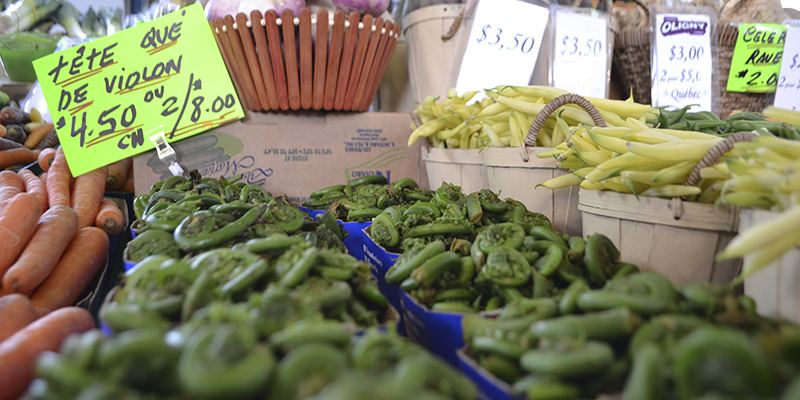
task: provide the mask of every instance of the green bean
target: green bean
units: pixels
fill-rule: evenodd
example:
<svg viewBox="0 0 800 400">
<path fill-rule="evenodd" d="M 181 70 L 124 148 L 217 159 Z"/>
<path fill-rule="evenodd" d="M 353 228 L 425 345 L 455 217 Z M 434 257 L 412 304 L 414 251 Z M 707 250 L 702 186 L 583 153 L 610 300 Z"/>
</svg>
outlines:
<svg viewBox="0 0 800 400">
<path fill-rule="evenodd" d="M 470 195 L 466 197 L 466 204 L 467 216 L 469 221 L 474 224 L 478 224 L 482 220 L 483 216 L 483 211 L 481 206 L 480 201 L 476 195 Z"/>
<path fill-rule="evenodd" d="M 393 187 L 397 190 L 407 189 L 412 190 L 418 187 L 418 185 L 416 181 L 412 178 L 408 177 L 401 179 L 393 184 Z"/>
<path fill-rule="evenodd" d="M 564 253 L 561 247 L 557 245 L 551 245 L 546 251 L 544 256 L 540 258 L 536 261 L 535 266 L 541 274 L 547 277 L 551 276 L 553 274 L 564 259 Z"/>
<path fill-rule="evenodd" d="M 668 393 L 661 375 L 661 362 L 662 357 L 658 348 L 654 343 L 647 343 L 635 353 L 631 372 L 626 382 L 622 398 L 629 399 L 654 400 L 665 400 Z"/>
<path fill-rule="evenodd" d="M 558 314 L 559 310 L 556 301 L 552 298 L 526 298 L 520 295 L 521 296 L 511 299 L 509 299 L 500 314 L 500 318 L 515 318 L 532 313 L 553 317 Z"/>
<path fill-rule="evenodd" d="M 279 235 L 272 235 L 265 238 L 253 239 L 246 242 L 246 250 L 256 254 L 279 252 L 282 252 L 294 245 L 304 241 L 302 237 L 298 236 L 290 236 L 283 234 Z"/>
<path fill-rule="evenodd" d="M 221 288 L 221 293 L 229 295 L 235 295 L 253 286 L 255 282 L 264 277 L 270 272 L 269 263 L 264 259 L 259 259 L 259 260 L 249 265 L 243 270 L 224 284 Z"/>
<path fill-rule="evenodd" d="M 411 238 L 438 235 L 460 235 L 472 233 L 472 228 L 462 223 L 430 223 L 432 224 L 419 225 L 408 229 L 405 233 L 405 238 Z"/>
<path fill-rule="evenodd" d="M 272 199 L 272 197 L 261 185 L 255 184 L 246 184 L 242 189 L 240 193 L 240 201 L 247 203 L 257 204 L 261 203 L 265 203 Z"/>
<path fill-rule="evenodd" d="M 475 336 L 470 343 L 470 349 L 475 352 L 482 354 L 486 353 L 501 356 L 511 360 L 517 361 L 526 350 L 517 342 L 491 337 Z"/>
<path fill-rule="evenodd" d="M 392 265 L 386 273 L 386 282 L 393 285 L 397 285 L 410 276 L 412 272 L 424 262 L 430 258 L 440 253 L 443 253 L 445 249 L 444 243 L 439 239 L 429 243 L 417 253 L 406 257 L 405 253 L 397 259 L 394 265 Z"/>
<path fill-rule="evenodd" d="M 610 310 L 579 315 L 568 315 L 540 321 L 530 327 L 530 331 L 536 335 L 542 337 L 582 337 L 587 339 L 612 340 L 629 337 L 641 323 L 641 319 L 627 308 L 620 307 Z"/>
<path fill-rule="evenodd" d="M 361 221 L 370 220 L 378 216 L 383 210 L 380 208 L 363 208 L 361 209 L 356 209 L 350 210 L 347 214 L 347 221 Z"/>
<path fill-rule="evenodd" d="M 590 340 L 585 342 L 571 341 L 562 338 L 558 344 L 554 344 L 552 348 L 544 347 L 540 344 L 540 348 L 528 350 L 520 357 L 520 365 L 527 371 L 539 374 L 552 375 L 561 378 L 576 378 L 598 373 L 609 367 L 614 359 L 614 352 L 610 345 L 603 342 Z"/>
<path fill-rule="evenodd" d="M 371 176 L 366 176 L 359 178 L 353 179 L 348 181 L 348 185 L 354 188 L 358 188 L 359 186 L 370 185 L 384 185 L 388 182 L 387 178 L 381 175 L 369 175 Z"/>
<path fill-rule="evenodd" d="M 514 382 L 519 379 L 522 374 L 522 372 L 516 362 L 512 362 L 506 358 L 492 354 L 481 357 L 481 366 L 489 373 L 493 376 L 510 383 Z"/>
<path fill-rule="evenodd" d="M 647 343 L 655 343 L 666 349 L 671 349 L 677 342 L 690 333 L 704 326 L 708 326 L 711 322 L 696 316 L 688 314 L 663 314 L 655 317 L 640 326 L 636 331 L 631 338 L 629 346 L 629 353 L 635 354 Z"/>
<path fill-rule="evenodd" d="M 291 288 L 300 284 L 308 275 L 316 260 L 319 250 L 315 247 L 310 247 L 304 251 L 299 260 L 297 260 L 289 270 L 279 278 L 278 284 L 283 287 Z"/>
<path fill-rule="evenodd" d="M 493 296 L 486 302 L 486 306 L 484 308 L 485 311 L 491 311 L 496 309 L 500 309 L 503 305 L 503 300 L 498 296 Z"/>
<path fill-rule="evenodd" d="M 554 378 L 547 378 L 537 377 L 527 382 L 527 385 L 524 392 L 529 400 L 568 400 L 582 397 L 582 390 L 576 385 L 563 382 Z"/>
<path fill-rule="evenodd" d="M 626 307 L 637 313 L 645 315 L 651 315 L 660 314 L 669 311 L 670 305 L 663 300 L 651 297 L 631 294 L 598 290 L 594 290 L 580 293 L 577 300 L 578 307 L 585 311 L 596 311 L 613 309 L 619 307 Z"/>
<path fill-rule="evenodd" d="M 470 256 L 462 256 L 460 262 L 461 260 L 461 267 L 460 267 L 457 280 L 459 285 L 466 286 L 470 285 L 476 273 L 476 268 L 475 264 L 473 260 Z"/>
<path fill-rule="evenodd" d="M 192 283 L 187 292 L 182 307 L 182 320 L 186 320 L 197 310 L 201 308 L 210 302 L 214 296 L 215 282 L 208 271 L 202 271 L 199 275 Z"/>
<path fill-rule="evenodd" d="M 531 236 L 538 240 L 545 240 L 560 244 L 561 246 L 568 247 L 567 244 L 560 235 L 551 229 L 546 227 L 540 226 L 535 226 L 530 229 L 529 234 Z"/>
<path fill-rule="evenodd" d="M 149 328 L 168 329 L 170 323 L 158 313 L 154 311 L 143 309 L 139 304 L 123 304 L 116 302 L 110 302 L 101 309 L 100 314 L 107 325 L 116 332 L 119 332 L 141 328 Z"/>
<path fill-rule="evenodd" d="M 562 315 L 573 314 L 577 309 L 577 299 L 579 294 L 591 289 L 584 279 L 579 279 L 572 282 L 565 291 L 563 296 L 559 302 L 559 310 Z"/>
<path fill-rule="evenodd" d="M 56 399 L 63 398 L 68 392 L 70 399 L 74 397 L 97 381 L 98 378 L 88 370 L 84 368 L 80 368 L 58 353 L 50 351 L 42 351 L 35 360 L 35 367 L 36 377 L 45 380 L 49 386 L 53 386 L 57 388 L 60 396 L 52 396 Z M 33 392 L 33 387 L 28 391 Z M 28 398 L 26 395 L 20 398 Z"/>
<path fill-rule="evenodd" d="M 533 286 L 532 297 L 535 298 L 549 297 L 554 287 L 553 282 L 549 280 L 536 269 L 531 269 L 531 274 L 533 278 Z"/>
<path fill-rule="evenodd" d="M 551 241 L 547 240 L 536 240 L 529 246 L 532 251 L 535 251 L 540 254 L 544 254 L 551 246 L 557 246 L 561 249 L 563 253 L 567 253 L 569 251 L 569 247 L 556 242 Z"/>
<path fill-rule="evenodd" d="M 699 282 L 693 282 L 681 286 L 679 289 L 680 294 L 686 301 L 691 310 L 705 316 L 711 316 L 716 311 L 718 304 L 716 299 L 707 289 L 707 284 Z"/>
<path fill-rule="evenodd" d="M 585 265 L 591 279 L 591 283 L 598 286 L 604 284 L 607 279 L 606 270 L 611 265 L 615 264 L 619 259 L 620 254 L 616 247 L 607 236 L 600 234 L 594 234 L 588 236 L 583 259 Z"/>
<path fill-rule="evenodd" d="M 309 197 L 312 199 L 317 199 L 321 198 L 326 194 L 333 192 L 341 192 L 345 187 L 345 185 L 336 185 L 330 186 L 326 188 L 320 189 L 311 193 Z"/>
<path fill-rule="evenodd" d="M 573 262 L 576 260 L 583 258 L 586 246 L 586 241 L 579 236 L 574 236 L 569 238 L 568 243 L 570 250 L 566 253 L 566 257 L 569 261 Z"/>
<path fill-rule="evenodd" d="M 337 321 L 326 320 L 322 321 L 303 320 L 294 323 L 270 335 L 268 339 L 270 344 L 274 349 L 279 350 L 285 353 L 304 345 L 312 343 L 326 343 L 338 346 L 343 346 L 349 342 L 352 334 L 342 324 Z"/>
<path fill-rule="evenodd" d="M 476 311 L 474 308 L 463 302 L 455 301 L 444 301 L 442 302 L 436 302 L 431 306 L 431 310 L 439 312 L 462 313 L 475 313 Z"/>
<path fill-rule="evenodd" d="M 474 292 L 468 289 L 460 288 L 456 288 L 454 289 L 440 290 L 436 292 L 435 299 L 436 302 L 459 301 L 469 301 L 473 300 L 475 296 Z"/>
<path fill-rule="evenodd" d="M 422 282 L 419 281 L 412 277 L 409 277 L 401 282 L 400 284 L 400 288 L 405 291 L 408 292 L 418 289 L 422 286 Z"/>
</svg>

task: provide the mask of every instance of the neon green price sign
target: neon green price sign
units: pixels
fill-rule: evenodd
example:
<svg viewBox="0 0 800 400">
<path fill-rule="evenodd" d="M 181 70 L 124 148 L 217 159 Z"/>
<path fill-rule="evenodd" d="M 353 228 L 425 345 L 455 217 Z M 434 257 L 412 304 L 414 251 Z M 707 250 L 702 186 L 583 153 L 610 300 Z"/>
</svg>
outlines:
<svg viewBox="0 0 800 400">
<path fill-rule="evenodd" d="M 36 60 L 34 66 L 72 174 L 76 176 L 127 157 L 153 149 L 154 145 L 146 136 L 152 130 L 164 130 L 168 142 L 180 140 L 243 117 L 243 111 L 208 23 L 199 4 L 194 4 L 154 20 Z"/>
</svg>

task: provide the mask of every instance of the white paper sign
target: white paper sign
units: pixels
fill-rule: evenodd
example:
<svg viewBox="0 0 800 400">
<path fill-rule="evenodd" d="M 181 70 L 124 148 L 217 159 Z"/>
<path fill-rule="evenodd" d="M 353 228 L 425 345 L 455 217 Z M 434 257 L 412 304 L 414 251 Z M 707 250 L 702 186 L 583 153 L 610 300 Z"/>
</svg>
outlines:
<svg viewBox="0 0 800 400">
<path fill-rule="evenodd" d="M 456 83 L 456 91 L 460 93 L 503 85 L 524 85 L 528 84 L 538 57 L 544 32 L 550 14 L 547 8 L 515 0 L 479 1 L 475 14 L 475 18 Z"/>
<path fill-rule="evenodd" d="M 655 52 L 652 61 L 652 82 L 651 91 L 652 105 L 656 107 L 665 106 L 683 107 L 690 104 L 698 104 L 700 107 L 693 107 L 692 111 L 712 111 L 713 89 L 712 53 L 710 37 L 710 16 L 693 14 L 657 14 Z"/>
<path fill-rule="evenodd" d="M 555 29 L 553 66 L 551 66 L 552 82 L 554 87 L 586 96 L 602 98 L 606 97 L 608 77 L 608 71 L 607 22 L 606 18 L 597 17 L 560 10 L 555 11 Z"/>
<path fill-rule="evenodd" d="M 800 26 L 796 26 L 788 25 L 787 32 L 779 78 L 775 95 L 774 105 L 777 107 L 790 110 L 800 110 Z"/>
</svg>

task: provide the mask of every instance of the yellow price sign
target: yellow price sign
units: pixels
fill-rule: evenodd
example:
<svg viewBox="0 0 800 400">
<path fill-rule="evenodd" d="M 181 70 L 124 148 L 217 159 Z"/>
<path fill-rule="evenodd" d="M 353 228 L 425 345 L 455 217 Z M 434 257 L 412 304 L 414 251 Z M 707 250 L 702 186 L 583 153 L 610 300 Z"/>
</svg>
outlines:
<svg viewBox="0 0 800 400">
<path fill-rule="evenodd" d="M 72 174 L 76 176 L 121 159 L 153 149 L 154 145 L 145 135 L 154 130 L 164 130 L 168 142 L 180 140 L 243 117 L 243 111 L 201 5 L 195 4 L 156 19 L 34 61 L 34 66 Z"/>
</svg>

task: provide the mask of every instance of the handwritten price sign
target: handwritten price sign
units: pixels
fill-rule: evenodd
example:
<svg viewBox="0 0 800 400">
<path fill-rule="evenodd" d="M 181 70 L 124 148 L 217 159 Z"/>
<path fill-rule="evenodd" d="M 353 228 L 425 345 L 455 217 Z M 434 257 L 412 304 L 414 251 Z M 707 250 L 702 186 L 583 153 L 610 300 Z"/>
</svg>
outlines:
<svg viewBox="0 0 800 400">
<path fill-rule="evenodd" d="M 780 74 L 777 85 L 774 104 L 777 107 L 792 110 L 800 109 L 800 26 L 788 26 L 783 54 L 784 58 L 781 65 Z"/>
<path fill-rule="evenodd" d="M 712 70 L 711 34 L 717 32 L 711 29 L 711 20 L 708 15 L 696 14 L 671 14 L 665 13 L 656 15 L 655 51 L 652 63 L 652 85 L 651 94 L 653 106 L 664 106 L 683 107 L 690 104 L 699 104 L 699 110 L 712 111 L 713 89 L 714 76 Z"/>
<path fill-rule="evenodd" d="M 777 86 L 786 35 L 786 26 L 777 24 L 740 24 L 738 28 L 739 34 L 732 58 L 730 73 L 727 86 L 727 91 L 736 92 L 752 92 L 763 93 L 774 92 Z"/>
<path fill-rule="evenodd" d="M 72 173 L 76 176 L 121 159 L 152 149 L 154 144 L 144 136 L 148 132 L 162 126 L 169 141 L 182 139 L 243 117 L 242 109 L 202 9 L 199 5 L 192 5 L 157 19 L 36 60 L 34 65 Z"/>
<path fill-rule="evenodd" d="M 537 60 L 545 27 L 550 16 L 547 8 L 515 0 L 493 0 L 479 2 L 475 13 L 475 17 L 461 65 L 455 87 L 458 93 L 492 87 L 502 84 L 511 85 L 527 85 Z"/>
<path fill-rule="evenodd" d="M 551 67 L 552 86 L 587 96 L 602 98 L 606 97 L 608 77 L 608 72 L 607 17 L 601 16 L 594 16 L 572 12 L 559 7 L 554 9 L 555 37 L 553 63 Z M 582 79 L 575 79 L 578 75 Z"/>
</svg>

